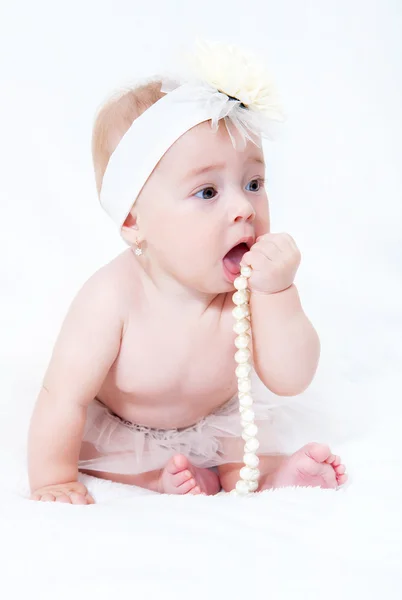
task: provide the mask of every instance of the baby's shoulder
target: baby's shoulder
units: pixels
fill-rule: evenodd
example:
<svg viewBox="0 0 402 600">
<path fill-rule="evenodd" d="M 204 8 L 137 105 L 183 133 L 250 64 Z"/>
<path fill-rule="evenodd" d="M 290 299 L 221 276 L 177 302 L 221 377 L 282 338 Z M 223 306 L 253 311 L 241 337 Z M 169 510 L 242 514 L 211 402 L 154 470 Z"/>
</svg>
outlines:
<svg viewBox="0 0 402 600">
<path fill-rule="evenodd" d="M 83 306 L 103 305 L 107 306 L 109 311 L 115 310 L 120 311 L 127 307 L 127 301 L 135 295 L 131 293 L 135 284 L 136 277 L 130 268 L 130 262 L 129 257 L 125 251 L 106 264 L 97 269 L 84 283 L 76 295 L 74 302 Z"/>
</svg>

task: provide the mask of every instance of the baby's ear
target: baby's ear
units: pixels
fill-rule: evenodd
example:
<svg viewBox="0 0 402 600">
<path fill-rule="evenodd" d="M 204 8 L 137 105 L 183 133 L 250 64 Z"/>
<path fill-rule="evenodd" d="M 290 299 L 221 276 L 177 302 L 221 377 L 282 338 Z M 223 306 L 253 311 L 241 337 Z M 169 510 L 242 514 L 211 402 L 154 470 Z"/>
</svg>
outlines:
<svg viewBox="0 0 402 600">
<path fill-rule="evenodd" d="M 138 237 L 138 229 L 137 220 L 135 216 L 130 212 L 126 218 L 122 226 L 121 230 L 121 234 L 124 240 L 130 245 L 134 245 Z"/>
</svg>

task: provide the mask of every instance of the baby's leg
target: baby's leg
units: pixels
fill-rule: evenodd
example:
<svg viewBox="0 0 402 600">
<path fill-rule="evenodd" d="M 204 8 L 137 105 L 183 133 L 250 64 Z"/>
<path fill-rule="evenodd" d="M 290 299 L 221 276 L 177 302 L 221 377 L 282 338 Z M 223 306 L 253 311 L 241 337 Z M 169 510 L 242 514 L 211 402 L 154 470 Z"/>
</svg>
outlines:
<svg viewBox="0 0 402 600">
<path fill-rule="evenodd" d="M 259 469 L 261 473 L 258 491 L 274 488 L 293 486 L 311 487 L 334 488 L 346 482 L 347 478 L 344 466 L 341 462 L 339 457 L 332 454 L 328 446 L 316 443 L 310 443 L 303 447 L 291 456 L 280 455 L 260 456 Z M 220 466 L 218 470 L 222 487 L 226 491 L 231 491 L 235 486 L 239 478 L 239 471 L 243 464 L 232 463 Z"/>
<path fill-rule="evenodd" d="M 161 474 L 161 470 L 154 471 L 135 475 L 126 474 L 122 474 L 100 471 L 80 469 L 80 472 L 94 477 L 128 485 L 132 485 L 155 491 L 159 491 L 159 481 Z"/>
<path fill-rule="evenodd" d="M 162 469 L 136 475 L 128 475 L 97 471 L 83 470 L 81 472 L 86 474 L 124 484 L 133 485 L 161 493 L 182 495 L 185 494 L 203 494 L 212 495 L 220 492 L 220 483 L 217 474 L 210 470 L 194 467 L 184 455 L 175 455 L 168 462 L 164 469 Z"/>
</svg>

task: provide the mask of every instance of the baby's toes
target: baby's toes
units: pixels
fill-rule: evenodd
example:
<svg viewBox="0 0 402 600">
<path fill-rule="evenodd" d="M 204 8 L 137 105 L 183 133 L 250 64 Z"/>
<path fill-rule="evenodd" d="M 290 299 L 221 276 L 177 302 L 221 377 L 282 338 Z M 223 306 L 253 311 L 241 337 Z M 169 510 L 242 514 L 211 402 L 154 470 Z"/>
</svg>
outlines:
<svg viewBox="0 0 402 600">
<path fill-rule="evenodd" d="M 338 477 L 339 476 L 344 475 L 346 470 L 346 467 L 342 464 L 341 464 L 337 466 L 334 466 L 334 469 Z"/>
<path fill-rule="evenodd" d="M 172 476 L 171 480 L 174 486 L 179 487 L 183 484 L 185 483 L 192 478 L 192 473 L 188 470 L 184 470 Z"/>
<path fill-rule="evenodd" d="M 332 454 L 331 453 L 325 461 L 325 463 L 329 464 L 333 466 L 336 460 L 336 455 Z"/>
<path fill-rule="evenodd" d="M 302 449 L 307 456 L 312 459 L 318 463 L 322 463 L 327 462 L 332 455 L 328 446 L 324 444 L 318 443 L 313 442 L 306 445 Z"/>
<path fill-rule="evenodd" d="M 345 474 L 337 476 L 337 481 L 338 485 L 343 485 L 348 480 L 348 476 L 345 472 Z"/>
<path fill-rule="evenodd" d="M 196 483 L 194 478 L 190 478 L 177 488 L 178 493 L 181 494 L 186 494 L 192 492 L 196 485 Z"/>
</svg>

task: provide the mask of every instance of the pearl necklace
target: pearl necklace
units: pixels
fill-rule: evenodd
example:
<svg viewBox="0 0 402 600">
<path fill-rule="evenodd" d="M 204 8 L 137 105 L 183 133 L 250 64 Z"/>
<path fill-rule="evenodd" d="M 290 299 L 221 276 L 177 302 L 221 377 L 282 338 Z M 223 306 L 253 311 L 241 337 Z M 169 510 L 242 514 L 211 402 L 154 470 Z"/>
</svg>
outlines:
<svg viewBox="0 0 402 600">
<path fill-rule="evenodd" d="M 236 321 L 232 329 L 236 332 L 235 345 L 237 349 L 235 360 L 237 364 L 236 373 L 238 384 L 239 407 L 242 429 L 242 437 L 245 442 L 243 459 L 244 465 L 240 471 L 240 478 L 231 494 L 238 495 L 246 495 L 257 490 L 260 473 L 258 467 L 259 459 L 256 453 L 260 444 L 257 438 L 258 428 L 254 421 L 255 415 L 252 409 L 253 401 L 251 394 L 251 374 L 252 370 L 250 346 L 251 342 L 251 333 L 250 310 L 249 304 L 250 292 L 248 288 L 248 279 L 252 272 L 250 267 L 242 267 L 240 276 L 235 279 L 234 286 L 237 290 L 233 295 L 233 301 L 236 306 L 232 312 Z"/>
</svg>

